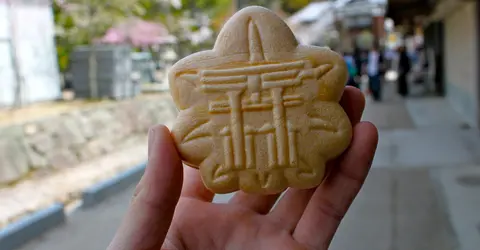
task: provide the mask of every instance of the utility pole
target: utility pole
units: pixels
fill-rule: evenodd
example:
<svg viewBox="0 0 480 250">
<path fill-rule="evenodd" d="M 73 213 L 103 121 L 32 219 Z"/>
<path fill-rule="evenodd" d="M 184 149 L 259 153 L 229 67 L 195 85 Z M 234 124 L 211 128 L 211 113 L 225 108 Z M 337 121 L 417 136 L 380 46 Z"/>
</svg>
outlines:
<svg viewBox="0 0 480 250">
<path fill-rule="evenodd" d="M 96 48 L 96 44 L 90 41 L 90 48 L 88 60 L 88 69 L 89 67 L 88 74 L 89 83 L 90 97 L 92 99 L 97 99 L 99 96 L 98 76 L 98 71 L 97 73 L 98 68 Z M 95 15 L 95 11 L 91 1 L 84 0 L 84 5 L 87 9 L 88 17 L 89 20 L 92 20 L 94 15 Z M 89 25 L 89 34 L 91 40 L 96 35 L 96 27 L 93 23 L 93 25 Z"/>
</svg>

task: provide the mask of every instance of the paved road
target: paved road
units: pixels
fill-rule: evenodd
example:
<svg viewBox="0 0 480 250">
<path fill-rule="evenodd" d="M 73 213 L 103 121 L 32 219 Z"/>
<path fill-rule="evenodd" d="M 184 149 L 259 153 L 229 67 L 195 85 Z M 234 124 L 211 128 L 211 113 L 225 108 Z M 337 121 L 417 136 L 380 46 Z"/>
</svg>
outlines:
<svg viewBox="0 0 480 250">
<path fill-rule="evenodd" d="M 333 242 L 331 249 L 336 250 L 350 249 L 361 250 L 478 250 L 480 243 L 480 218 L 478 214 L 480 207 L 480 166 L 480 145 L 480 141 L 476 131 L 459 129 L 460 122 L 453 122 L 454 115 L 445 108 L 438 112 L 444 103 L 435 99 L 424 101 L 412 99 L 405 102 L 395 98 L 391 98 L 384 103 L 368 105 L 364 118 L 372 121 L 381 129 L 379 146 L 373 169 L 363 188 L 343 222 Z M 105 249 L 112 237 L 125 211 L 133 190 L 133 186 L 127 190 L 97 206 L 88 210 L 75 212 L 68 219 L 68 223 L 25 245 L 21 250 L 85 250 Z M 220 196 L 215 199 L 220 202 L 226 202 L 230 196 Z"/>
<path fill-rule="evenodd" d="M 135 185 L 133 185 L 123 192 L 110 198 L 97 206 L 86 210 L 77 210 L 67 218 L 67 223 L 57 228 L 30 242 L 20 249 L 27 250 L 95 250 L 106 249 L 118 226 L 124 214 L 132 196 Z"/>
</svg>

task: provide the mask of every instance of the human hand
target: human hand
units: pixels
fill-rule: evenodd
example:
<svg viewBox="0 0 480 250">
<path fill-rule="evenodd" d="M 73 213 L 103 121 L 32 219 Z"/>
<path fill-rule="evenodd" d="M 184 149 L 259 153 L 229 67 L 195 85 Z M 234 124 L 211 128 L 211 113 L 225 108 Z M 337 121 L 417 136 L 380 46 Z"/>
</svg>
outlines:
<svg viewBox="0 0 480 250">
<path fill-rule="evenodd" d="M 205 188 L 201 180 L 198 170 L 188 167 L 183 167 L 173 141 L 167 128 L 162 125 L 151 129 L 149 140 L 149 161 L 144 175 L 136 188 L 135 195 L 124 220 L 108 249 L 113 250 L 151 250 L 170 249 L 174 250 L 195 249 L 207 250 L 224 249 L 327 249 L 341 221 L 363 184 L 371 165 L 378 141 L 378 132 L 373 124 L 360 121 L 365 105 L 363 94 L 355 87 L 346 87 L 341 103 L 352 123 L 354 134 L 350 147 L 336 160 L 328 163 L 328 175 L 319 187 L 307 190 L 288 189 L 274 207 L 280 195 L 256 195 L 237 192 L 227 204 L 216 204 L 211 202 L 215 195 Z"/>
</svg>

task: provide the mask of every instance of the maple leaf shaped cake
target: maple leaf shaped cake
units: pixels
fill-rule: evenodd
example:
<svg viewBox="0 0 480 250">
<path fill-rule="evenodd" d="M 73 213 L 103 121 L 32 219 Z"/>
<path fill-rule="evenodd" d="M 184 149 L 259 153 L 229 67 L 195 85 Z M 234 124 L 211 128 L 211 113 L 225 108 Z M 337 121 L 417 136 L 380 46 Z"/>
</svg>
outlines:
<svg viewBox="0 0 480 250">
<path fill-rule="evenodd" d="M 346 66 L 341 56 L 326 48 L 299 45 L 290 29 L 277 15 L 265 8 L 256 6 L 245 8 L 235 14 L 223 27 L 212 50 L 195 53 L 177 62 L 169 73 L 169 82 L 173 99 L 179 111 L 172 133 L 179 152 L 185 164 L 199 169 L 205 186 L 215 193 L 226 193 L 242 190 L 249 193 L 266 194 L 280 193 L 289 187 L 304 189 L 315 187 L 322 182 L 327 161 L 340 155 L 349 145 L 352 135 L 352 129 L 349 119 L 339 103 L 347 77 Z"/>
</svg>

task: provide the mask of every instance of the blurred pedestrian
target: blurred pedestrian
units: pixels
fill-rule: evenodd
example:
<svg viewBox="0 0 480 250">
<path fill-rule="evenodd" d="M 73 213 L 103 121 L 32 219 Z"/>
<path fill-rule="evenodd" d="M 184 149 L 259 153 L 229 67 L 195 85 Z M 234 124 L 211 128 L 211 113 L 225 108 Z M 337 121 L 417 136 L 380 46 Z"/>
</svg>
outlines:
<svg viewBox="0 0 480 250">
<path fill-rule="evenodd" d="M 382 88 L 381 83 L 381 77 L 383 70 L 383 56 L 379 49 L 378 43 L 374 45 L 368 54 L 367 67 L 367 72 L 369 79 L 369 88 L 375 101 L 381 101 L 381 92 Z"/>
<path fill-rule="evenodd" d="M 357 75 L 356 73 L 356 78 L 360 78 L 362 76 L 363 64 L 362 52 L 360 48 L 357 46 L 355 46 L 354 49 L 353 55 L 355 63 L 356 69 Z"/>
<path fill-rule="evenodd" d="M 402 97 L 406 97 L 408 94 L 408 87 L 407 76 L 411 69 L 411 64 L 410 59 L 407 53 L 405 46 L 401 46 L 399 49 L 399 67 L 398 88 L 398 92 Z"/>
<path fill-rule="evenodd" d="M 355 63 L 355 60 L 352 54 L 353 53 L 345 52 L 343 56 L 344 58 L 344 60 L 347 66 L 349 76 L 348 79 L 347 84 L 348 86 L 352 86 L 358 88 L 359 88 L 359 84 L 357 83 L 355 79 L 357 75 L 357 67 Z"/>
<path fill-rule="evenodd" d="M 385 70 L 387 71 L 393 67 L 393 62 L 396 56 L 396 51 L 390 48 L 386 48 L 384 51 L 384 58 Z"/>
</svg>

